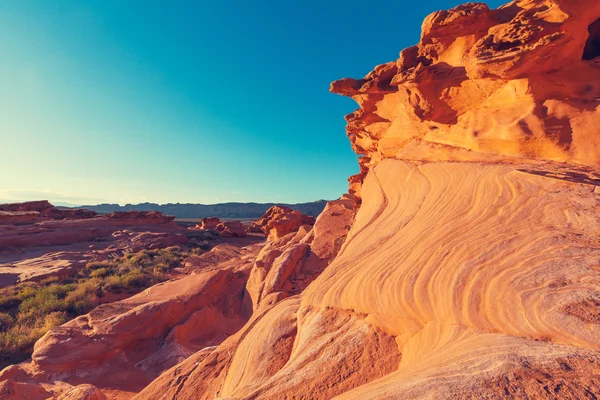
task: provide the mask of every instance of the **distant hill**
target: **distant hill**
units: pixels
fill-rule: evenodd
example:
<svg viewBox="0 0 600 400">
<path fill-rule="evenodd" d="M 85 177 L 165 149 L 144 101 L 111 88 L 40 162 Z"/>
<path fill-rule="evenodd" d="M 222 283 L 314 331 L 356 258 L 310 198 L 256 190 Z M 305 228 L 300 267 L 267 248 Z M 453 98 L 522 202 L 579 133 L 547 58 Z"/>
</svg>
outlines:
<svg viewBox="0 0 600 400">
<path fill-rule="evenodd" d="M 156 211 L 179 218 L 198 218 L 215 216 L 221 218 L 257 218 L 263 215 L 266 210 L 274 205 L 284 205 L 308 215 L 318 216 L 324 208 L 327 200 L 320 200 L 314 202 L 294 204 L 272 203 L 224 203 L 207 205 L 203 204 L 190 204 L 170 203 L 161 205 L 153 203 L 129 204 L 122 206 L 115 204 L 85 205 L 71 208 L 85 208 L 100 213 L 110 213 L 116 211 Z"/>
</svg>

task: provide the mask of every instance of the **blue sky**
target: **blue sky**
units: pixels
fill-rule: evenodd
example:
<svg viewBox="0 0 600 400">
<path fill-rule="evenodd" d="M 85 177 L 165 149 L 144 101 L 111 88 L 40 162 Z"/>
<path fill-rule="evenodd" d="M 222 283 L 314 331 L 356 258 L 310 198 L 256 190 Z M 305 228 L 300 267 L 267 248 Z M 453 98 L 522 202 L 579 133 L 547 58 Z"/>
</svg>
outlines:
<svg viewBox="0 0 600 400">
<path fill-rule="evenodd" d="M 100 203 L 177 202 L 210 203 L 229 201 L 298 202 L 337 198 L 347 190 L 347 177 L 357 171 L 357 161 L 345 136 L 343 116 L 356 108 L 351 100 L 328 93 L 329 82 L 344 77 L 362 77 L 378 64 L 396 59 L 400 50 L 417 42 L 423 17 L 436 10 L 453 7 L 461 1 L 442 0 L 423 2 L 384 1 L 375 3 L 351 1 L 173 1 L 133 0 L 47 1 L 20 0 L 0 2 L 0 201 L 18 201 L 46 198 L 56 202 L 80 204 Z M 495 8 L 502 2 L 488 2 Z"/>
</svg>

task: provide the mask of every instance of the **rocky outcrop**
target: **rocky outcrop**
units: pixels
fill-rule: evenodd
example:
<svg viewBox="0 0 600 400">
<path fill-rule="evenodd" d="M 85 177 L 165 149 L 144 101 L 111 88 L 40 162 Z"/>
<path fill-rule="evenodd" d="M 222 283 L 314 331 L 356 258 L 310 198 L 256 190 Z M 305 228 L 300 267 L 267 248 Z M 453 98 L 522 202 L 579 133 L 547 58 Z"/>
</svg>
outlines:
<svg viewBox="0 0 600 400">
<path fill-rule="evenodd" d="M 34 201 L 19 203 L 14 203 L 0 204 L 0 212 L 7 212 L 28 213 L 36 215 L 41 218 L 45 217 L 53 219 L 66 219 L 89 218 L 96 216 L 96 212 L 85 209 L 58 209 L 46 200 Z M 0 225 L 3 221 L 0 217 Z"/>
<path fill-rule="evenodd" d="M 155 212 L 119 212 L 104 216 L 100 216 L 85 210 L 59 210 L 46 201 L 0 205 L 0 226 L 0 287 L 17 282 L 42 279 L 50 276 L 65 275 L 75 272 L 88 262 L 108 259 L 126 252 L 136 252 L 146 249 L 157 249 L 187 243 L 188 239 L 183 229 L 174 224 L 172 217 Z"/>
<path fill-rule="evenodd" d="M 254 310 L 252 319 L 235 335 L 216 348 L 197 353 L 146 387 L 135 399 L 151 399 L 161 395 L 206 399 L 217 397 L 242 399 L 299 398 L 329 399 L 434 398 L 591 398 L 599 394 L 600 330 L 596 319 L 599 287 L 596 264 L 600 256 L 600 215 L 597 205 L 600 181 L 600 154 L 597 131 L 600 79 L 597 56 L 599 6 L 594 0 L 516 1 L 495 11 L 475 2 L 431 15 L 424 22 L 421 43 L 402 52 L 399 61 L 380 66 L 362 80 L 345 79 L 332 84 L 332 91 L 353 97 L 362 107 L 348 117 L 348 135 L 360 159 L 360 174 L 350 179 L 352 194 L 326 208 L 313 227 L 282 235 L 273 234 L 256 259 L 246 287 Z M 299 279 L 312 259 L 325 260 L 310 279 Z"/>
<path fill-rule="evenodd" d="M 12 380 L 5 380 L 0 382 L 0 398 L 8 400 L 20 400 L 24 399 L 39 400 L 44 400 L 52 398 L 52 395 L 42 387 L 38 385 L 28 383 L 16 382 Z"/>
<path fill-rule="evenodd" d="M 178 398 L 183 399 L 319 399 L 594 398 L 600 395 L 600 345 L 598 261 L 600 257 L 600 209 L 600 150 L 596 125 L 600 119 L 599 3 L 591 0 L 521 0 L 492 11 L 484 3 L 472 3 L 432 14 L 424 22 L 420 44 L 402 51 L 398 61 L 379 66 L 362 80 L 346 79 L 332 83 L 332 91 L 353 97 L 361 108 L 347 117 L 349 138 L 359 157 L 360 173 L 349 180 L 351 193 L 329 204 L 312 226 L 288 209 L 275 208 L 255 223 L 269 238 L 255 258 L 239 250 L 242 265 L 232 266 L 237 254 L 223 248 L 220 267 L 209 267 L 201 256 L 189 268 L 199 273 L 185 279 L 202 282 L 188 292 L 209 294 L 174 299 L 176 292 L 189 293 L 176 282 L 157 287 L 160 295 L 148 304 L 140 294 L 116 313 L 101 308 L 50 333 L 37 344 L 32 367 L 48 379 L 64 369 L 83 370 L 91 360 L 134 372 L 148 365 L 156 379 L 139 391 L 134 399 Z M 224 333 L 219 315 L 232 308 L 245 321 Z M 209 343 L 187 335 L 201 330 L 209 320 L 220 338 Z M 183 354 L 171 349 L 186 349 L 186 359 L 169 358 L 166 354 Z M 187 304 L 197 304 L 202 314 L 194 316 Z M 125 374 L 131 392 L 131 382 L 143 382 Z M 144 343 L 133 340 L 132 327 Z M 17 377 L 18 371 L 7 371 L 5 376 Z M 164 321 L 148 310 L 158 310 Z M 228 277 L 240 277 L 234 285 Z"/>
<path fill-rule="evenodd" d="M 508 156 L 592 164 L 600 163 L 599 153 L 600 141 L 595 129 L 600 91 L 599 70 L 600 64 L 597 51 L 600 4 L 593 1 L 546 0 L 542 1 L 515 1 L 497 10 L 491 10 L 483 3 L 469 3 L 451 10 L 434 13 L 425 19 L 420 44 L 402 51 L 397 61 L 381 65 L 363 79 L 345 79 L 332 83 L 330 91 L 352 97 L 362 108 L 347 116 L 347 133 L 354 149 L 360 156 L 360 175 L 351 179 L 351 188 L 356 192 L 369 169 L 386 157 L 419 160 L 485 160 L 482 154 L 499 156 L 502 160 Z"/>
<path fill-rule="evenodd" d="M 47 395 L 39 398 L 82 399 L 129 398 L 165 370 L 203 349 L 215 346 L 240 329 L 250 316 L 244 305 L 245 285 L 255 258 L 263 244 L 249 239 L 239 243 L 218 245 L 200 256 L 189 258 L 181 272 L 186 272 L 188 276 L 156 285 L 128 299 L 101 305 L 89 313 L 51 330 L 36 343 L 31 363 L 9 366 L 0 372 L 0 382 L 17 397 L 35 391 Z"/>
<path fill-rule="evenodd" d="M 107 215 L 107 218 L 112 219 L 123 221 L 131 221 L 136 224 L 142 225 L 143 224 L 167 224 L 173 221 L 176 218 L 173 216 L 168 216 L 158 212 L 154 211 L 125 211 L 123 212 L 114 212 Z"/>
<path fill-rule="evenodd" d="M 246 228 L 241 222 L 237 221 L 225 221 L 220 223 L 216 226 L 215 231 L 218 232 L 221 236 L 236 237 L 241 237 L 246 236 Z"/>
<path fill-rule="evenodd" d="M 221 222 L 219 218 L 215 217 L 209 217 L 205 218 L 201 218 L 200 224 L 198 224 L 198 229 L 202 229 L 207 230 L 209 229 L 214 230 L 219 224 Z"/>
<path fill-rule="evenodd" d="M 250 316 L 244 312 L 243 302 L 247 278 L 260 245 L 248 245 L 236 252 L 238 256 L 225 259 L 216 258 L 211 266 L 206 263 L 203 268 L 196 267 L 195 272 L 180 279 L 159 284 L 125 300 L 101 305 L 89 313 L 51 330 L 36 343 L 31 363 L 8 367 L 0 373 L 0 382 L 12 391 L 37 390 L 60 394 L 58 399 L 105 399 L 105 394 L 111 393 L 118 398 L 130 398 L 131 394 L 141 390 L 162 372 L 201 350 L 215 346 L 240 329 Z"/>
<path fill-rule="evenodd" d="M 85 375 L 85 382 L 99 384 L 110 377 L 113 388 L 139 390 L 162 371 L 181 361 L 202 348 L 217 344 L 243 324 L 241 309 L 241 299 L 243 292 L 244 274 L 235 272 L 230 269 L 191 275 L 183 279 L 154 286 L 137 295 L 119 302 L 99 306 L 89 314 L 77 318 L 58 328 L 54 328 L 36 343 L 32 359 L 34 368 L 42 371 L 46 374 L 60 374 L 64 380 L 74 383 L 78 382 L 78 376 Z M 119 377 L 114 373 L 119 370 Z"/>
<path fill-rule="evenodd" d="M 252 231 L 261 231 L 271 239 L 275 240 L 297 230 L 303 225 L 313 225 L 315 221 L 314 217 L 309 216 L 285 206 L 273 206 L 267 210 L 265 214 L 260 218 L 252 223 Z"/>
<path fill-rule="evenodd" d="M 106 400 L 107 398 L 98 388 L 92 385 L 87 384 L 83 384 L 73 387 L 73 388 L 58 396 L 57 400 Z"/>
</svg>

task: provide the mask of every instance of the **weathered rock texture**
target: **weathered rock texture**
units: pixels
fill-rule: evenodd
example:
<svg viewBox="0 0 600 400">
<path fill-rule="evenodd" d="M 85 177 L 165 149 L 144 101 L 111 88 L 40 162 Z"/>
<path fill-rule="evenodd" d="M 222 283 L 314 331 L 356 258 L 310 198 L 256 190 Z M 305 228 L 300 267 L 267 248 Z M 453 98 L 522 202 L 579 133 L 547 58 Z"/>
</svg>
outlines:
<svg viewBox="0 0 600 400">
<path fill-rule="evenodd" d="M 117 212 L 102 216 L 87 210 L 59 210 L 46 201 L 9 204 L 0 204 L 0 287 L 17 282 L 42 279 L 51 276 L 70 274 L 83 267 L 87 262 L 108 259 L 126 252 L 135 252 L 145 249 L 163 248 L 169 246 L 187 243 L 188 239 L 184 230 L 173 223 L 174 218 L 157 212 L 143 212 L 139 211 Z"/>
<path fill-rule="evenodd" d="M 496 10 L 474 3 L 430 15 L 424 22 L 421 43 L 402 52 L 399 61 L 380 66 L 362 80 L 346 79 L 333 83 L 332 91 L 353 97 L 362 108 L 348 116 L 348 136 L 360 157 L 361 173 L 350 180 L 352 193 L 360 195 L 360 208 L 355 217 L 336 216 L 335 203 L 320 216 L 312 231 L 272 238 L 257 257 L 246 288 L 254 310 L 250 323 L 215 349 L 202 351 L 165 373 L 145 389 L 135 399 L 174 398 L 300 399 L 305 398 L 383 399 L 506 398 L 592 398 L 600 394 L 600 323 L 598 316 L 600 281 L 599 145 L 600 63 L 598 50 L 600 3 L 591 0 L 565 1 L 516 1 Z M 304 285 L 299 277 L 319 251 L 334 257 Z M 338 221 L 351 225 L 350 233 L 330 232 L 340 240 L 321 241 L 323 233 Z"/>
<path fill-rule="evenodd" d="M 597 398 L 600 394 L 600 137 L 598 129 L 600 121 L 600 4 L 595 0 L 515 1 L 495 11 L 478 2 L 433 14 L 424 21 L 421 43 L 402 52 L 398 61 L 380 66 L 362 80 L 346 79 L 333 83 L 332 91 L 353 97 L 362 108 L 348 116 L 348 135 L 360 159 L 361 173 L 350 179 L 351 194 L 329 204 L 311 228 L 285 210 L 274 210 L 257 223 L 270 238 L 254 259 L 245 262 L 248 277 L 235 304 L 248 322 L 217 346 L 203 348 L 161 374 L 136 395 L 135 399 L 396 399 Z M 62 330 L 74 329 L 74 322 L 50 333 L 37 345 L 33 363 L 52 371 L 51 343 Z M 193 264 L 209 278 L 226 272 L 205 267 L 207 260 L 200 258 Z M 159 320 L 139 331 L 144 338 L 165 332 L 145 333 L 165 326 Z M 225 248 L 218 258 L 232 263 L 231 251 Z M 112 343 L 109 337 L 84 351 L 90 351 Z M 77 340 L 89 330 L 84 326 L 72 331 Z M 15 371 L 4 371 L 5 376 L 19 376 Z"/>
<path fill-rule="evenodd" d="M 273 206 L 267 210 L 265 214 L 260 218 L 252 223 L 251 230 L 254 231 L 260 230 L 271 239 L 278 239 L 288 234 L 288 233 L 296 231 L 301 225 L 313 225 L 315 221 L 315 218 L 285 206 Z"/>
<path fill-rule="evenodd" d="M 215 217 L 207 217 L 201 219 L 201 223 L 197 225 L 197 228 L 206 230 L 211 229 L 215 229 L 221 222 L 219 218 Z"/>
<path fill-rule="evenodd" d="M 381 65 L 363 79 L 343 79 L 332 84 L 331 91 L 354 98 L 362 108 L 347 116 L 347 132 L 354 149 L 360 156 L 361 176 L 351 178 L 351 188 L 356 191 L 368 170 L 385 158 L 433 160 L 481 160 L 480 153 L 497 155 L 504 159 L 508 156 L 592 164 L 600 163 L 600 139 L 596 127 L 599 116 L 597 108 L 600 94 L 599 70 L 600 16 L 600 3 L 590 0 L 549 0 L 545 1 L 516 1 L 492 11 L 484 3 L 469 3 L 451 10 L 434 13 L 425 19 L 420 44 L 402 51 L 397 61 Z"/>
<path fill-rule="evenodd" d="M 222 236 L 226 236 L 241 237 L 246 236 L 246 227 L 241 222 L 237 221 L 224 221 L 215 226 L 215 231 L 217 232 Z"/>
</svg>

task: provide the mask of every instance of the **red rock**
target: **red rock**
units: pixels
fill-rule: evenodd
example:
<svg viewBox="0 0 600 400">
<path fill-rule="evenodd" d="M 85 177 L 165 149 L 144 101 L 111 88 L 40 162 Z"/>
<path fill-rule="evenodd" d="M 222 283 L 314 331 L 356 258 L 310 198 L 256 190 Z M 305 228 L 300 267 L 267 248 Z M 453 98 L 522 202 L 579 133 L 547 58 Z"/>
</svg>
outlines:
<svg viewBox="0 0 600 400">
<path fill-rule="evenodd" d="M 332 91 L 353 97 L 362 108 L 348 116 L 347 133 L 359 157 L 360 173 L 350 180 L 351 192 L 361 195 L 330 203 L 309 232 L 284 228 L 302 225 L 288 211 L 273 212 L 256 222 L 271 237 L 256 259 L 246 287 L 253 304 L 253 318 L 237 333 L 216 348 L 195 355 L 165 373 L 135 397 L 139 400 L 164 396 L 205 399 L 218 398 L 405 399 L 454 398 L 578 398 L 600 394 L 600 332 L 594 324 L 597 304 L 588 297 L 600 290 L 597 275 L 600 223 L 594 188 L 600 175 L 600 140 L 597 131 L 600 85 L 597 21 L 600 17 L 600 3 L 590 0 L 522 0 L 493 11 L 479 2 L 432 14 L 424 21 L 421 43 L 402 52 L 398 61 L 382 64 L 362 80 L 346 79 L 333 83 Z M 276 215 L 287 214 L 284 220 L 267 228 Z"/>
<path fill-rule="evenodd" d="M 106 400 L 107 398 L 96 386 L 88 384 L 83 384 L 74 387 L 62 394 L 57 397 L 57 400 Z"/>
<path fill-rule="evenodd" d="M 44 400 L 52 398 L 51 394 L 39 385 L 12 381 L 13 380 L 5 380 L 0 382 L 0 398 L 4 400 Z"/>
<path fill-rule="evenodd" d="M 185 273 L 200 272 L 205 272 L 207 271 L 221 268 L 221 264 L 231 260 L 238 260 L 246 257 L 249 255 L 257 253 L 260 249 L 260 244 L 256 249 L 256 245 L 252 246 L 246 246 L 242 248 L 227 243 L 223 243 L 215 246 L 209 251 L 197 256 L 192 256 L 187 259 L 186 260 L 183 266 Z"/>
<path fill-rule="evenodd" d="M 355 151 L 360 155 L 361 174 L 351 178 L 351 191 L 360 192 L 360 184 L 371 168 L 385 158 L 402 158 L 416 160 L 452 160 L 473 161 L 489 159 L 489 155 L 533 158 L 599 165 L 600 160 L 595 149 L 600 146 L 600 140 L 591 127 L 598 118 L 597 108 L 588 104 L 595 104 L 598 94 L 598 52 L 593 44 L 598 40 L 598 25 L 592 25 L 600 16 L 600 3 L 589 0 L 573 2 L 561 0 L 518 1 L 496 10 L 490 10 L 484 3 L 469 3 L 447 11 L 436 12 L 425 19 L 420 43 L 403 51 L 397 61 L 381 65 L 361 80 L 343 79 L 332 84 L 330 91 L 355 98 L 361 108 L 348 116 L 347 134 Z"/>
<path fill-rule="evenodd" d="M 246 236 L 246 228 L 241 222 L 237 221 L 223 221 L 218 224 L 214 229 L 222 236 L 230 236 L 241 237 Z"/>
<path fill-rule="evenodd" d="M 32 223 L 44 220 L 45 218 L 41 216 L 39 212 L 33 211 L 0 211 L 0 225 L 16 225 Z"/>
<path fill-rule="evenodd" d="M 203 229 L 208 230 L 208 229 L 213 230 L 221 223 L 220 219 L 216 217 L 207 217 L 205 218 L 201 218 L 199 226 L 199 229 Z"/>
<path fill-rule="evenodd" d="M 0 204 L 0 211 L 9 212 L 22 212 L 37 213 L 41 217 L 46 217 L 54 219 L 92 218 L 98 214 L 94 212 L 84 209 L 59 209 L 55 207 L 46 200 L 36 201 L 17 203 Z"/>
<path fill-rule="evenodd" d="M 309 216 L 285 206 L 273 206 L 260 218 L 252 223 L 252 230 L 256 230 L 260 228 L 264 234 L 268 236 L 271 240 L 275 240 L 295 231 L 302 225 L 310 225 L 314 224 L 314 217 Z"/>
<path fill-rule="evenodd" d="M 176 218 L 172 216 L 167 216 L 159 212 L 153 211 L 124 211 L 122 212 L 114 212 L 107 215 L 107 217 L 112 219 L 127 220 L 132 220 L 139 224 L 165 224 L 169 223 Z"/>
<path fill-rule="evenodd" d="M 53 212 L 53 210 L 56 208 L 46 200 L 40 201 L 34 201 L 18 203 L 12 203 L 0 204 L 0 211 L 25 212 L 37 212 L 43 215 Z"/>
<path fill-rule="evenodd" d="M 522 398 L 594 398 L 600 394 L 600 341 L 597 262 L 600 258 L 600 218 L 596 190 L 600 177 L 600 143 L 597 135 L 599 84 L 600 3 L 590 0 L 522 0 L 493 11 L 479 2 L 432 14 L 425 20 L 420 44 L 402 51 L 399 60 L 378 66 L 362 80 L 346 79 L 333 83 L 332 90 L 353 97 L 362 108 L 349 115 L 347 133 L 359 158 L 360 173 L 350 179 L 352 194 L 329 204 L 314 223 L 288 209 L 276 206 L 254 224 L 270 237 L 255 259 L 240 251 L 239 265 L 223 271 L 205 265 L 209 257 L 194 259 L 195 270 L 206 272 L 186 278 L 207 289 L 201 296 L 182 283 L 159 286 L 159 295 L 136 296 L 133 304 L 102 308 L 49 332 L 36 346 L 33 368 L 49 381 L 57 376 L 113 382 L 137 392 L 136 399 L 291 398 L 334 399 Z M 142 389 L 144 381 L 135 371 L 158 377 Z M 236 260 L 223 255 L 223 265 Z"/>
<path fill-rule="evenodd" d="M 217 344 L 243 324 L 242 301 L 243 286 L 246 279 L 243 272 L 234 272 L 230 269 L 196 274 L 178 280 L 156 285 L 135 296 L 119 302 L 101 305 L 88 314 L 77 318 L 60 327 L 51 330 L 35 344 L 32 361 L 36 371 L 35 381 L 44 381 L 59 373 L 63 381 L 73 384 L 80 383 L 79 375 L 85 375 L 85 382 L 113 390 L 139 390 L 161 372 L 204 347 Z"/>
<path fill-rule="evenodd" d="M 0 207 L 11 211 L 0 211 L 0 288 L 12 283 L 46 278 L 52 276 L 64 276 L 75 272 L 90 261 L 108 259 L 116 255 L 148 249 L 161 248 L 188 243 L 188 238 L 184 234 L 184 230 L 171 221 L 174 219 L 155 212 L 138 212 L 116 213 L 106 216 L 89 215 L 86 210 L 69 210 L 65 212 L 56 209 L 47 202 L 36 202 L 0 205 Z M 69 245 L 69 251 L 64 251 L 64 245 Z"/>
</svg>

